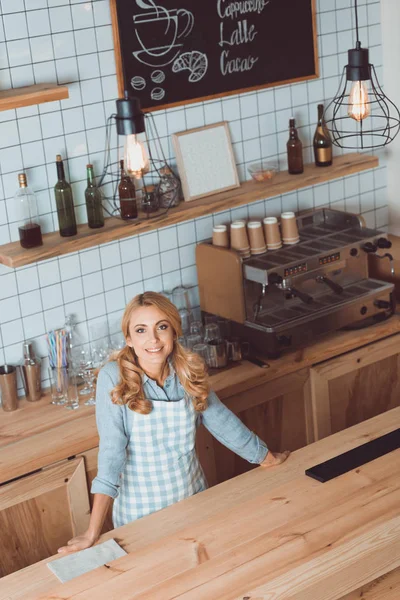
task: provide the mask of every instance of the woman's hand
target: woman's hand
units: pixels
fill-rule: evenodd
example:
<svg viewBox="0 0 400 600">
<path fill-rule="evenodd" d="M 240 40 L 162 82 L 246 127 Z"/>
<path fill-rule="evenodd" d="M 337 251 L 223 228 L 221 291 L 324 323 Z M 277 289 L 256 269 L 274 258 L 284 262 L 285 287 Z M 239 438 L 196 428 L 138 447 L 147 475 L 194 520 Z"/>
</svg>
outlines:
<svg viewBox="0 0 400 600">
<path fill-rule="evenodd" d="M 290 454 L 290 451 L 285 451 L 281 453 L 273 453 L 270 451 L 268 451 L 267 455 L 263 462 L 259 464 L 261 465 L 259 466 L 266 467 L 270 467 L 277 466 L 285 462 Z"/>
<path fill-rule="evenodd" d="M 97 541 L 98 537 L 92 535 L 87 532 L 85 534 L 75 537 L 68 541 L 66 546 L 62 547 L 58 549 L 58 553 L 71 553 L 89 548 Z"/>
</svg>

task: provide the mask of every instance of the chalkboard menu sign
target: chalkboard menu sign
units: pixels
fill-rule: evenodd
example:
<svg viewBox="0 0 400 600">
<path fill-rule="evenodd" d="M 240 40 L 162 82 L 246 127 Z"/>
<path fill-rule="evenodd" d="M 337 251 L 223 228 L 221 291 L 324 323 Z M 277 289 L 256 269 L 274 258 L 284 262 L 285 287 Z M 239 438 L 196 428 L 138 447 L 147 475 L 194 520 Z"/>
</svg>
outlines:
<svg viewBox="0 0 400 600">
<path fill-rule="evenodd" d="M 315 0 L 111 0 L 119 90 L 121 97 L 126 89 L 130 95 L 139 96 L 143 109 L 152 110 L 311 78 L 318 76 L 315 15 Z"/>
</svg>

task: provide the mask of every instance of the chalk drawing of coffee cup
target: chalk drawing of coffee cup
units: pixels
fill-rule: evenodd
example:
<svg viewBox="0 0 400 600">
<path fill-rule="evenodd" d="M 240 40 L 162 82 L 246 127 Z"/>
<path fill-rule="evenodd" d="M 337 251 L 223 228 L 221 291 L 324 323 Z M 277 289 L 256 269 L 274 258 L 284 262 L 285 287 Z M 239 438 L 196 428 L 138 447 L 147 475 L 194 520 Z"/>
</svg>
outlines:
<svg viewBox="0 0 400 600">
<path fill-rule="evenodd" d="M 145 65 L 156 67 L 163 67 L 173 62 L 180 52 L 183 46 L 183 39 L 187 37 L 192 30 L 194 23 L 194 18 L 192 13 L 185 9 L 174 9 L 168 10 L 162 7 L 157 7 L 156 10 L 152 10 L 133 16 L 135 34 L 137 40 L 141 47 L 140 50 L 133 52 L 134 57 Z"/>
</svg>

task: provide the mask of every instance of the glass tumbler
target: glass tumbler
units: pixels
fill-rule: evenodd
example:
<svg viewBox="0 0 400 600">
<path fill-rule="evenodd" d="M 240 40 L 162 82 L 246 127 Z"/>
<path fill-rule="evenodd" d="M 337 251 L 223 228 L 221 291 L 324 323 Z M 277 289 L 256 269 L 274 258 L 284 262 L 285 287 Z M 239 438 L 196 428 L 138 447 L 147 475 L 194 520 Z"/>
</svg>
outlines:
<svg viewBox="0 0 400 600">
<path fill-rule="evenodd" d="M 74 410 L 79 408 L 79 399 L 76 379 L 75 374 L 73 369 L 66 369 L 66 394 L 64 406 L 69 410 Z"/>
<path fill-rule="evenodd" d="M 51 390 L 51 404 L 56 405 L 64 405 L 67 399 L 68 385 L 67 381 L 68 377 L 67 369 L 62 367 L 61 368 L 53 367 L 49 367 L 49 375 Z"/>
<path fill-rule="evenodd" d="M 186 336 L 186 344 L 187 348 L 193 350 L 195 345 L 198 345 L 202 343 L 202 336 L 198 334 L 191 334 Z"/>
<path fill-rule="evenodd" d="M 221 336 L 219 327 L 217 323 L 208 323 L 210 324 L 206 324 L 204 331 L 204 341 L 205 343 L 209 343 L 213 341 L 221 340 Z"/>
<path fill-rule="evenodd" d="M 182 286 L 177 286 L 179 287 L 174 288 L 172 292 L 172 301 L 178 309 L 187 309 L 190 313 L 191 305 L 190 307 L 189 293 L 188 289 Z"/>
<path fill-rule="evenodd" d="M 195 320 L 191 322 L 190 327 L 190 334 L 197 334 L 203 337 L 203 333 L 204 333 L 203 329 L 203 325 L 201 321 L 199 320 Z"/>
<path fill-rule="evenodd" d="M 193 346 L 193 351 L 201 356 L 207 365 L 208 365 L 209 359 L 209 346 L 204 343 L 200 343 Z"/>
<path fill-rule="evenodd" d="M 189 310 L 185 308 L 181 308 L 180 310 L 179 308 L 179 313 L 181 321 L 182 331 L 184 335 L 188 334 L 190 330 L 190 314 Z"/>
</svg>

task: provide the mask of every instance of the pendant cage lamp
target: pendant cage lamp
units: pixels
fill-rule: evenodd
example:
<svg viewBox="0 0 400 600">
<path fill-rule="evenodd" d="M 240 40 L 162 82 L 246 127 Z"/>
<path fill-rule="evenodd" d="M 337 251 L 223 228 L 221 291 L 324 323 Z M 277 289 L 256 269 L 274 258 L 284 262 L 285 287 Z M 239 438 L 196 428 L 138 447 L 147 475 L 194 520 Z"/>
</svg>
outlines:
<svg viewBox="0 0 400 600">
<path fill-rule="evenodd" d="M 169 208 L 176 205 L 181 197 L 181 185 L 180 180 L 167 160 L 162 145 L 153 114 L 142 112 L 139 99 L 135 97 L 130 97 L 125 90 L 124 98 L 116 100 L 117 112 L 108 117 L 106 125 L 106 136 L 104 168 L 97 186 L 102 188 L 103 202 L 103 207 L 110 216 L 117 217 L 132 223 L 141 221 L 140 208 L 143 217 L 147 219 L 160 217 L 168 213 Z M 122 161 L 125 172 L 134 183 L 136 190 L 136 200 L 139 210 L 139 218 L 125 218 L 118 195 L 118 186 L 120 181 Z M 168 187 L 160 185 L 160 181 L 168 173 Z M 113 144 L 113 129 L 114 121 L 116 126 L 117 142 Z M 159 204 L 162 208 L 158 209 Z"/>
<path fill-rule="evenodd" d="M 399 132 L 400 124 L 400 114 L 398 109 L 395 105 L 385 94 L 379 82 L 374 65 L 369 62 L 369 50 L 360 46 L 358 21 L 357 0 L 354 0 L 356 31 L 356 47 L 348 51 L 348 64 L 344 67 L 338 91 L 333 99 L 327 106 L 324 115 L 326 126 L 331 136 L 333 144 L 342 148 L 360 149 L 369 149 L 383 147 L 390 143 Z"/>
</svg>

